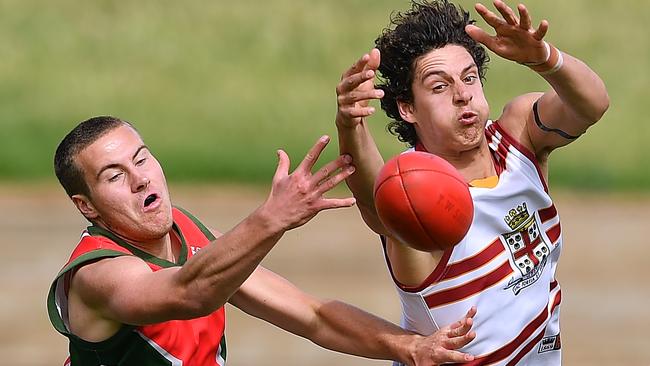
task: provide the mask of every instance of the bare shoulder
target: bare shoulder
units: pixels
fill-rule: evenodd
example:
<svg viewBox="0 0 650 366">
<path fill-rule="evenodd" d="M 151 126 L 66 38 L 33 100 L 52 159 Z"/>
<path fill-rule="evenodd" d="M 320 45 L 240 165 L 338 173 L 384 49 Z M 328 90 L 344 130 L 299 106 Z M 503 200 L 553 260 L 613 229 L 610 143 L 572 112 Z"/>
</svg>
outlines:
<svg viewBox="0 0 650 366">
<path fill-rule="evenodd" d="M 499 124 L 508 134 L 532 152 L 537 152 L 536 148 L 533 144 L 528 131 L 529 122 L 533 119 L 532 109 L 533 103 L 543 95 L 542 93 L 527 93 L 514 98 L 504 106 L 501 116 L 498 118 Z"/>
<path fill-rule="evenodd" d="M 151 271 L 144 261 L 134 256 L 122 256 L 114 258 L 105 258 L 85 265 L 76 270 L 71 279 L 68 297 L 68 306 L 70 326 L 72 333 L 88 341 L 101 341 L 108 338 L 119 330 L 121 323 L 106 316 L 103 310 L 110 299 L 116 293 L 118 284 L 130 276 Z"/>
<path fill-rule="evenodd" d="M 100 306 L 106 302 L 107 298 L 111 296 L 117 285 L 131 276 L 137 276 L 138 274 L 151 273 L 149 266 L 140 258 L 133 256 L 122 256 L 113 258 L 104 258 L 85 265 L 76 270 L 71 280 L 70 287 L 70 291 L 77 294 L 84 303 L 91 307 Z"/>
</svg>

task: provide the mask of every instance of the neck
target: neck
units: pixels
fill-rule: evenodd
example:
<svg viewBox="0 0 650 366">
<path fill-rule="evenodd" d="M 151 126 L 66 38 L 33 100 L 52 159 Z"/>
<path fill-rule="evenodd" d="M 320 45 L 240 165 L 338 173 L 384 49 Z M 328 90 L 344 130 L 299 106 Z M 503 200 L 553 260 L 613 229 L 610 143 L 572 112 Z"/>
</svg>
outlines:
<svg viewBox="0 0 650 366">
<path fill-rule="evenodd" d="M 477 179 L 481 179 L 496 175 L 496 171 L 489 148 L 485 139 L 478 146 L 461 152 L 449 153 L 438 151 L 428 151 L 443 158 L 456 168 L 463 177 L 467 183 Z"/>
<path fill-rule="evenodd" d="M 110 226 L 100 221 L 95 221 L 94 224 L 103 228 L 109 231 L 129 244 L 158 258 L 166 260 L 175 263 L 180 251 L 180 239 L 172 228 L 163 237 L 155 239 L 141 241 L 136 241 L 128 238 L 120 234 L 117 230 L 113 230 Z"/>
</svg>

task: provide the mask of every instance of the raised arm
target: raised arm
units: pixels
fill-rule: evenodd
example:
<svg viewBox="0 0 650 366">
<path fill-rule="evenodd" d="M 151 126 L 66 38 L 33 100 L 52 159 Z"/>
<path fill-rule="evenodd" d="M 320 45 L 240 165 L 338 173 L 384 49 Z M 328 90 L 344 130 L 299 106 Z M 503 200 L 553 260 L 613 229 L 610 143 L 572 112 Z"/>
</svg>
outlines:
<svg viewBox="0 0 650 366">
<path fill-rule="evenodd" d="M 263 319 L 281 328 L 310 340 L 323 347 L 340 352 L 369 358 L 395 360 L 408 365 L 435 365 L 445 362 L 462 362 L 471 361 L 473 357 L 455 350 L 465 345 L 475 338 L 475 332 L 470 331 L 476 311 L 472 308 L 465 318 L 427 337 L 408 332 L 395 325 L 352 306 L 338 301 L 322 301 L 303 292 L 281 277 L 259 266 L 229 302 L 251 315 Z"/>
<path fill-rule="evenodd" d="M 350 206 L 356 201 L 352 198 L 339 199 L 325 198 L 324 194 L 350 175 L 353 170 L 349 157 L 341 156 L 312 174 L 311 170 L 330 139 L 325 135 L 315 144 L 302 162 L 293 173 L 289 174 L 289 157 L 282 151 L 278 151 L 279 163 L 273 181 L 271 193 L 263 204 L 234 228 L 218 238 L 190 259 L 181 267 L 168 268 L 153 272 L 141 259 L 134 257 L 122 257 L 101 260 L 81 267 L 73 277 L 70 293 L 71 310 L 73 327 L 90 338 L 101 338 L 108 333 L 107 328 L 117 327 L 122 323 L 138 325 L 160 322 L 173 319 L 184 319 L 202 316 L 210 313 L 224 304 L 240 286 L 286 231 L 304 224 L 322 210 Z M 73 311 L 73 306 L 82 311 Z"/>
<path fill-rule="evenodd" d="M 609 98 L 603 82 L 599 76 L 583 62 L 547 43 L 544 38 L 548 30 L 548 22 L 543 19 L 537 29 L 533 28 L 530 14 L 523 4 L 517 5 L 518 15 L 502 1 L 495 0 L 494 5 L 503 18 L 496 15 L 481 4 L 476 5 L 476 10 L 490 26 L 494 28 L 496 34 L 491 36 L 481 29 L 473 25 L 468 25 L 465 30 L 473 38 L 487 47 L 499 56 L 525 65 L 543 77 L 553 88 L 545 93 L 532 93 L 516 98 L 505 108 L 501 123 L 540 157 L 544 156 L 554 149 L 569 143 L 586 131 L 586 129 L 600 119 L 609 106 Z M 536 101 L 537 117 L 532 106 Z"/>
<path fill-rule="evenodd" d="M 358 60 L 342 75 L 341 80 L 336 89 L 338 106 L 336 118 L 340 152 L 351 155 L 355 166 L 356 172 L 345 180 L 357 201 L 357 205 L 366 224 L 377 233 L 386 234 L 385 230 L 379 220 L 374 206 L 373 191 L 374 180 L 384 163 L 367 125 L 367 118 L 375 112 L 374 107 L 369 106 L 369 100 L 380 99 L 385 95 L 383 91 L 374 87 L 375 75 L 380 62 L 379 50 L 373 49 Z"/>
</svg>

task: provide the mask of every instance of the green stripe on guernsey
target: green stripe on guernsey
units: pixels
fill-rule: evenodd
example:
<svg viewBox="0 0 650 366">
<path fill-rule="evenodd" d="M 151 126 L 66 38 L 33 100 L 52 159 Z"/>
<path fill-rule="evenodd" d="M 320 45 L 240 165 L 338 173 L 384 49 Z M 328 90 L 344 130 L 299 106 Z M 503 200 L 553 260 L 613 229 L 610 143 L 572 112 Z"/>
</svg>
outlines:
<svg viewBox="0 0 650 366">
<path fill-rule="evenodd" d="M 181 241 L 181 248 L 179 257 L 177 263 L 172 262 L 159 258 L 132 245 L 109 231 L 97 226 L 91 226 L 87 228 L 89 233 L 94 236 L 102 236 L 107 238 L 130 251 L 136 256 L 145 261 L 159 266 L 165 268 L 180 266 L 186 262 L 187 258 L 187 246 L 185 238 L 175 223 L 172 225 L 172 229 L 176 232 Z"/>
<path fill-rule="evenodd" d="M 210 230 L 200 221 L 193 215 L 181 207 L 175 206 L 173 206 L 183 213 L 193 221 L 194 223 L 210 241 L 212 241 L 216 239 L 216 238 Z"/>
<path fill-rule="evenodd" d="M 56 301 L 56 286 L 60 278 L 69 271 L 80 264 L 93 260 L 101 258 L 108 258 L 128 255 L 118 251 L 103 249 L 99 250 L 95 250 L 84 254 L 72 261 L 61 270 L 53 282 L 48 294 L 47 305 L 49 318 L 56 330 L 65 335 L 70 335 L 67 330 L 63 321 L 58 311 Z"/>
</svg>

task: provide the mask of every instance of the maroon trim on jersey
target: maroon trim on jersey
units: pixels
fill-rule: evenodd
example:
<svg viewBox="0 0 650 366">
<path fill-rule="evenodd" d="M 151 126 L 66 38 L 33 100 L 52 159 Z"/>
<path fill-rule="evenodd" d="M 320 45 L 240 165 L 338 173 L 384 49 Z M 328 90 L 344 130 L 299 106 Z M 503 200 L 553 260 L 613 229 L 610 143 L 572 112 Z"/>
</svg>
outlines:
<svg viewBox="0 0 650 366">
<path fill-rule="evenodd" d="M 461 364 L 467 366 L 475 366 L 495 363 L 506 358 L 514 352 L 527 339 L 533 334 L 534 330 L 538 328 L 547 321 L 551 314 L 561 301 L 561 292 L 558 292 L 555 296 L 550 311 L 546 305 L 538 316 L 529 323 L 524 328 L 517 337 L 507 344 L 493 352 L 483 357 L 476 358 L 471 362 Z M 507 365 L 514 365 L 538 343 L 542 338 L 545 332 L 545 327 L 531 340 L 523 348 Z"/>
<path fill-rule="evenodd" d="M 403 284 L 395 277 L 391 262 L 386 249 L 386 236 L 380 235 L 386 261 L 390 274 L 395 284 L 403 291 L 413 293 L 418 292 L 423 290 L 432 284 L 438 282 L 444 273 L 446 267 L 452 252 L 453 247 L 445 250 L 439 262 L 430 275 L 418 286 L 410 286 Z"/>
<path fill-rule="evenodd" d="M 456 287 L 446 289 L 424 296 L 425 301 L 430 309 L 459 301 L 490 288 L 501 281 L 513 272 L 512 267 L 507 259 L 503 264 L 489 273 L 483 276 L 470 281 Z"/>
<path fill-rule="evenodd" d="M 561 226 L 559 222 L 558 223 L 546 231 L 546 233 L 550 241 L 554 244 L 556 244 L 556 243 L 559 238 L 561 234 Z"/>
<path fill-rule="evenodd" d="M 500 238 L 497 238 L 485 248 L 473 256 L 457 262 L 450 264 L 442 277 L 440 281 L 451 279 L 475 270 L 485 265 L 505 251 L 505 248 L 501 242 Z"/>
<path fill-rule="evenodd" d="M 492 144 L 496 130 L 493 122 L 487 127 L 485 131 L 486 139 L 488 139 L 488 147 L 490 148 L 492 160 L 496 170 L 498 177 L 505 170 L 506 164 L 506 159 L 508 152 L 508 142 L 502 139 L 497 146 L 496 150 L 492 150 L 492 149 L 489 145 Z"/>
<path fill-rule="evenodd" d="M 546 327 L 536 334 L 534 338 L 515 355 L 505 366 L 514 366 L 540 342 L 546 332 Z M 561 301 L 561 290 L 556 295 L 553 303 L 551 309 L 550 313 L 552 314 L 555 309 Z"/>
<path fill-rule="evenodd" d="M 552 205 L 546 208 L 538 210 L 539 216 L 542 223 L 544 223 L 552 219 L 556 216 L 557 216 L 557 210 L 553 204 Z"/>
<path fill-rule="evenodd" d="M 494 125 L 496 130 L 503 136 L 502 141 L 506 140 L 527 158 L 531 162 L 534 164 L 540 180 L 542 182 L 545 192 L 549 193 L 547 184 L 536 157 L 530 150 L 514 138 L 499 125 L 497 120 L 489 126 L 491 127 Z"/>
</svg>

